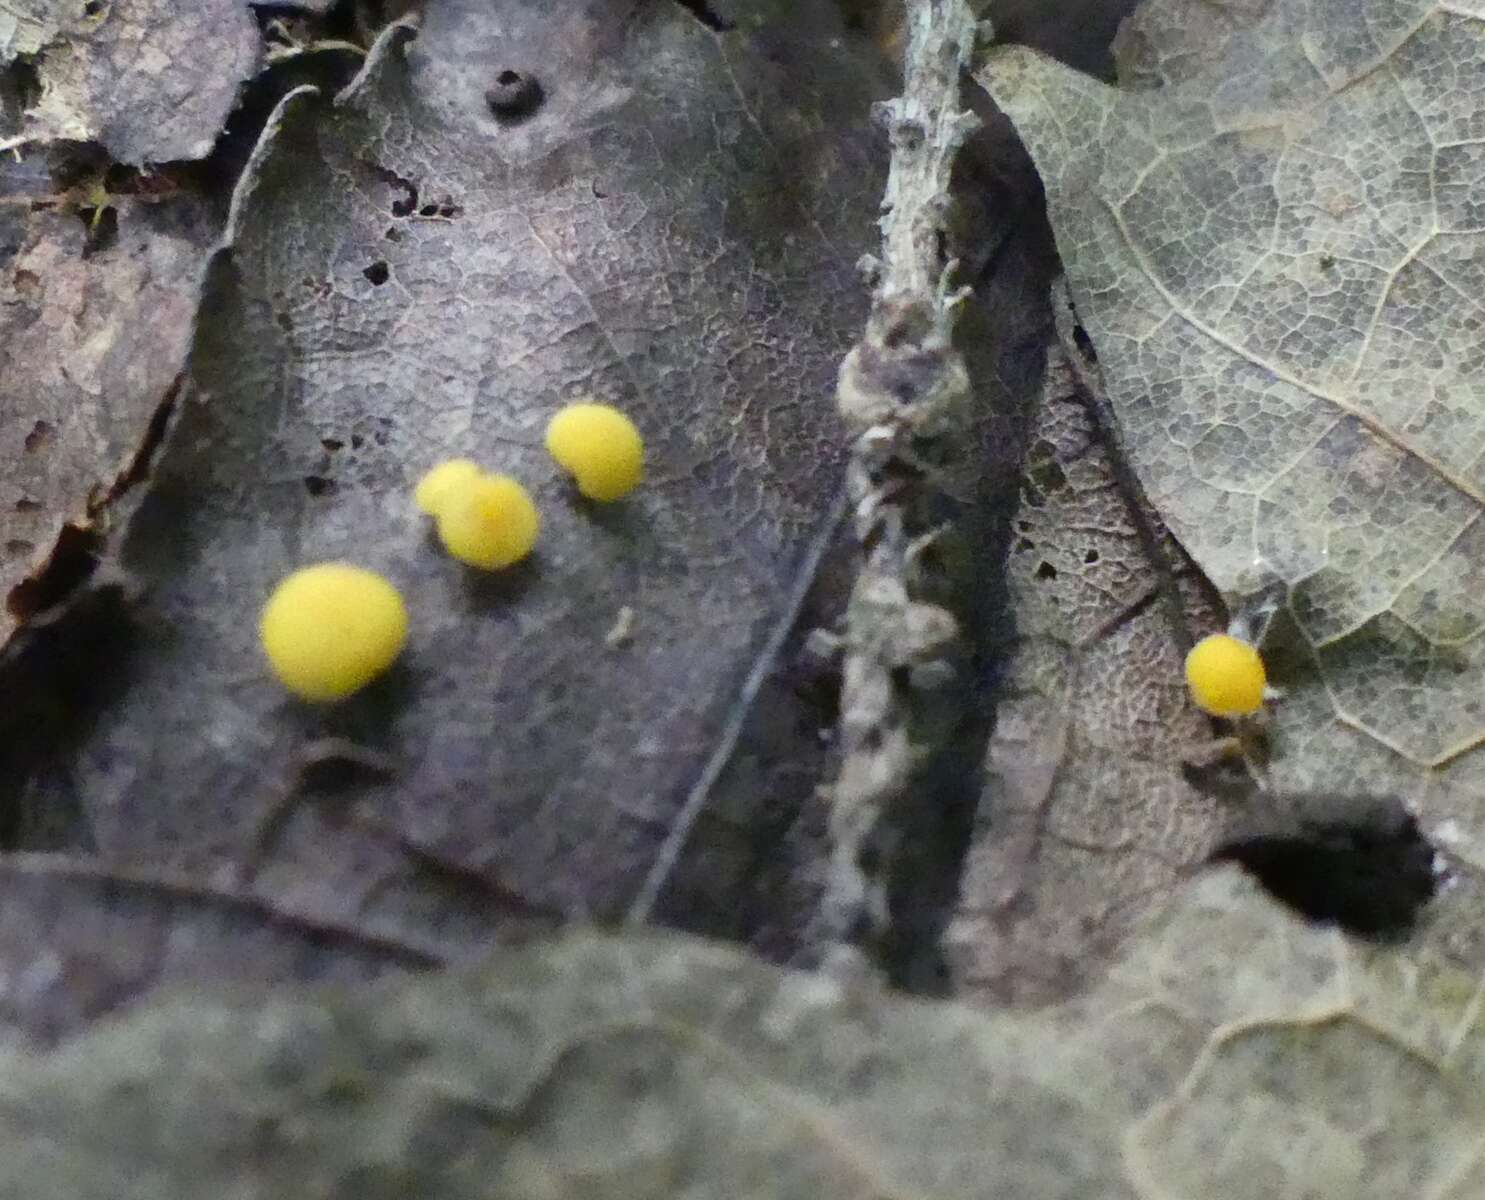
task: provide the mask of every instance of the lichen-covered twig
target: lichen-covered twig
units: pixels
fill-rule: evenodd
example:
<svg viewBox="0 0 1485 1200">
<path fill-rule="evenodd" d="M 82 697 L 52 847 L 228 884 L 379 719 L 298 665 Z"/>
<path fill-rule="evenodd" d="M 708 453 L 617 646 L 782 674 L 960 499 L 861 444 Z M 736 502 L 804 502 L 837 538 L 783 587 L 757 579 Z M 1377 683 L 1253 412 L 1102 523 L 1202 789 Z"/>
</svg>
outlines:
<svg viewBox="0 0 1485 1200">
<path fill-rule="evenodd" d="M 939 697 L 965 669 L 960 624 L 942 600 L 936 545 L 943 531 L 937 481 L 946 462 L 967 450 L 972 397 L 969 375 L 952 335 L 962 296 L 951 287 L 955 266 L 949 232 L 950 181 L 956 155 L 980 121 L 961 107 L 960 78 L 971 59 L 979 29 L 965 0 L 909 0 L 904 94 L 878 107 L 893 149 L 882 224 L 882 258 L 862 261 L 875 290 L 865 334 L 841 364 L 836 400 L 854 435 L 848 480 L 856 535 L 863 556 L 847 612 L 843 636 L 842 763 L 832 794 L 832 868 L 822 913 L 821 941 L 849 959 L 860 946 L 879 948 L 891 932 L 888 880 L 913 806 L 935 802 L 913 785 L 954 729 Z"/>
</svg>

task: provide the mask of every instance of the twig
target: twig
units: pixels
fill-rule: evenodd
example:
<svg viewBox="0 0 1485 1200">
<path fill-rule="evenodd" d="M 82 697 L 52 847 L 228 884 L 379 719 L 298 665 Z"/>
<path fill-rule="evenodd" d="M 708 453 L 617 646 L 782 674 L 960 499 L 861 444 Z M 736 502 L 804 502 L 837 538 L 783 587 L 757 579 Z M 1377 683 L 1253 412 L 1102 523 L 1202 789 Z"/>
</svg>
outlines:
<svg viewBox="0 0 1485 1200">
<path fill-rule="evenodd" d="M 840 731 L 843 759 L 831 796 L 832 869 L 821 911 L 820 936 L 834 965 L 860 963 L 859 945 L 882 946 L 891 933 L 888 884 L 913 807 L 935 802 L 932 794 L 915 795 L 914 782 L 953 733 L 941 696 L 964 673 L 964 640 L 954 614 L 942 604 L 946 592 L 933 549 L 943 531 L 939 481 L 944 466 L 965 451 L 973 397 L 966 365 L 952 340 L 962 294 L 951 287 L 955 269 L 949 238 L 950 180 L 956 155 L 980 121 L 960 106 L 960 78 L 970 61 L 979 31 L 965 0 L 908 0 L 904 95 L 879 106 L 876 115 L 888 131 L 893 153 L 884 205 L 882 258 L 862 260 L 876 291 L 864 336 L 841 363 L 836 400 L 854 435 L 847 485 L 862 560 L 846 614 Z"/>
</svg>

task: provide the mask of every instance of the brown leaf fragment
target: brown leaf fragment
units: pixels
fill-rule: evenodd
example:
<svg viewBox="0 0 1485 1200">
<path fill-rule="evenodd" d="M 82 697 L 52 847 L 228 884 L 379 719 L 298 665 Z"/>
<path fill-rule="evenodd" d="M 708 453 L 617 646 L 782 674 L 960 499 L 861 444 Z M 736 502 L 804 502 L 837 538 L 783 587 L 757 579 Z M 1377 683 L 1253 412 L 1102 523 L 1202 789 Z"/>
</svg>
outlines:
<svg viewBox="0 0 1485 1200">
<path fill-rule="evenodd" d="M 50 182 L 35 177 L 9 201 L 0 189 L 0 594 L 10 598 L 0 617 L 0 645 L 23 618 L 45 607 L 48 590 L 22 584 L 50 560 L 65 528 L 75 527 L 86 540 L 97 505 L 131 464 L 184 364 L 201 265 L 219 227 L 205 200 L 185 191 L 164 197 L 110 196 L 114 233 L 106 246 L 92 246 L 89 221 L 43 190 Z M 0 162 L 0 183 L 25 167 L 12 161 Z"/>
<path fill-rule="evenodd" d="M 1039 1003 L 1069 995 L 1094 976 L 1138 916 L 1206 858 L 1227 819 L 1220 802 L 1200 794 L 1181 774 L 1183 750 L 1211 738 L 1211 722 L 1187 703 L 1178 642 L 1159 597 L 1159 580 L 1074 376 L 1056 344 L 1049 346 L 1043 399 L 1033 428 L 1007 569 L 1017 637 L 1011 645 L 988 757 L 988 781 L 963 879 L 960 907 L 947 934 L 959 986 L 967 994 L 1000 1003 Z M 1193 627 L 1211 629 L 1219 621 L 1188 577 L 1179 592 Z M 1169 555 L 1174 548 L 1161 531 L 1158 545 Z"/>
<path fill-rule="evenodd" d="M 53 141 L 97 142 L 118 162 L 133 164 L 204 159 L 211 151 L 243 84 L 258 68 L 261 40 L 250 6 L 240 0 L 199 0 L 183 5 L 163 0 L 99 0 L 67 5 L 56 25 L 36 23 L 24 33 L 23 51 L 35 54 L 40 97 L 27 111 L 20 131 L 8 140 L 13 145 Z M 0 8 L 0 52 L 5 44 L 6 13 Z"/>
</svg>

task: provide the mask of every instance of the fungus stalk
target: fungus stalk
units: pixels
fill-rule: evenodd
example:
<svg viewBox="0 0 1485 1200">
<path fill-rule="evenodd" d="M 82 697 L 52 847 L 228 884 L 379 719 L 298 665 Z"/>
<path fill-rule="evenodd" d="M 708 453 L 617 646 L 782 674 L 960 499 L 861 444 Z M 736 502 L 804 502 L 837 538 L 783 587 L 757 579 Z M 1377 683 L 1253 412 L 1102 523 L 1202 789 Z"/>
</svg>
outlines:
<svg viewBox="0 0 1485 1200">
<path fill-rule="evenodd" d="M 960 81 L 981 31 L 965 0 L 909 0 L 904 95 L 879 105 L 877 115 L 889 134 L 892 156 L 884 206 L 882 259 L 863 259 L 863 270 L 875 288 L 865 334 L 841 364 L 836 400 L 853 436 L 847 484 L 861 561 L 844 622 L 840 771 L 831 793 L 832 865 L 818 932 L 834 965 L 846 966 L 868 947 L 879 960 L 892 957 L 892 876 L 923 813 L 937 798 L 924 782 L 926 765 L 947 748 L 956 726 L 945 714 L 944 692 L 967 671 L 963 637 L 944 584 L 942 469 L 970 449 L 966 431 L 973 412 L 972 383 L 952 335 L 965 294 L 951 286 L 957 264 L 950 256 L 950 178 L 957 153 L 980 121 L 960 106 Z"/>
</svg>

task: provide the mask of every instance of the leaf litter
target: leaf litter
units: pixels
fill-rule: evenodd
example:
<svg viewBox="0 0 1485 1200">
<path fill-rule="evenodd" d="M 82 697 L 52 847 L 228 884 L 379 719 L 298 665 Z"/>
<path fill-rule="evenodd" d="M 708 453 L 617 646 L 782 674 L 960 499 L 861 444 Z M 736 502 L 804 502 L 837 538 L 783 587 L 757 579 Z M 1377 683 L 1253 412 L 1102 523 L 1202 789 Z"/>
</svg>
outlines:
<svg viewBox="0 0 1485 1200">
<path fill-rule="evenodd" d="M 1039 168 L 1079 317 L 1092 340 L 1131 456 L 1154 505 L 1199 567 L 1235 604 L 1275 576 L 1288 585 L 1288 600 L 1265 647 L 1273 680 L 1286 694 L 1272 711 L 1269 781 L 1276 793 L 1398 793 L 1415 808 L 1425 830 L 1467 868 L 1441 910 L 1439 935 L 1469 962 L 1480 958 L 1481 767 L 1485 693 L 1479 551 L 1481 419 L 1475 368 L 1478 222 L 1470 198 L 1485 30 L 1476 14 L 1431 2 L 1390 5 L 1358 23 L 1345 3 L 1207 6 L 1152 2 L 1123 30 L 1118 45 L 1132 90 L 1110 88 L 1017 48 L 992 54 L 981 78 L 1015 123 Z"/>
<path fill-rule="evenodd" d="M 411 938 L 430 929 L 469 949 L 499 923 L 499 906 L 471 905 L 465 884 L 575 915 L 620 913 L 680 805 L 726 748 L 749 673 L 766 667 L 835 522 L 841 443 L 823 396 L 860 314 L 845 245 L 860 244 L 878 199 L 863 120 L 871 93 L 848 45 L 812 40 L 766 61 L 748 38 L 721 39 L 677 5 L 643 5 L 621 20 L 601 4 L 554 12 L 522 10 L 496 32 L 481 5 L 442 5 L 414 38 L 401 26 L 383 35 L 357 84 L 335 102 L 301 88 L 280 105 L 237 190 L 227 241 L 208 271 L 187 386 L 147 487 L 139 490 L 98 578 L 125 581 L 136 649 L 99 697 L 91 724 L 10 787 L 22 810 L 78 813 L 73 835 L 111 862 L 167 859 L 205 873 L 250 860 L 252 884 L 287 908 Z M 381 570 L 404 590 L 414 622 L 401 670 L 339 711 L 306 710 L 284 697 L 260 667 L 250 619 L 277 578 L 300 564 L 339 557 Z M 431 547 L 410 503 L 411 484 L 427 465 L 457 452 L 524 479 L 547 521 L 534 561 L 503 576 L 473 576 Z M 638 420 L 653 451 L 647 486 L 612 512 L 579 503 L 541 451 L 540 430 L 557 405 L 582 395 L 618 404 Z M 325 736 L 341 736 L 399 763 L 394 781 L 368 781 L 351 803 L 281 803 L 299 746 Z M 485 101 L 495 61 L 540 77 L 547 102 L 522 121 L 500 121 Z M 605 647 L 608 616 L 626 604 L 651 636 Z M 790 105 L 763 104 L 787 81 Z M 264 813 L 277 814 L 262 854 Z"/>
</svg>

